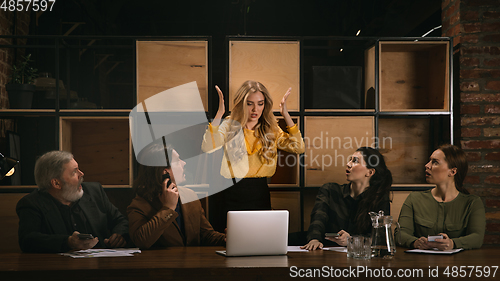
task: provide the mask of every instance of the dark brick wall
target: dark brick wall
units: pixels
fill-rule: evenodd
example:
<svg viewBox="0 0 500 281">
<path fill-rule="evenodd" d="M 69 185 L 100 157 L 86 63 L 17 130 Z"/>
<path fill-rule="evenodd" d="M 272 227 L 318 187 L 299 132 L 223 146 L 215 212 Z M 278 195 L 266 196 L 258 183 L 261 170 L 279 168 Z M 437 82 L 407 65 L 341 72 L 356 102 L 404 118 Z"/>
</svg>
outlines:
<svg viewBox="0 0 500 281">
<path fill-rule="evenodd" d="M 455 67 L 455 82 L 459 89 L 455 88 L 454 97 L 460 100 L 460 105 L 457 109 L 460 114 L 460 138 L 456 143 L 461 145 L 468 155 L 469 165 L 469 174 L 465 181 L 466 186 L 471 193 L 481 196 L 485 205 L 487 222 L 485 244 L 500 244 L 500 0 L 442 0 L 443 36 L 449 36 L 454 38 L 455 52 L 455 60 L 459 65 Z"/>
</svg>

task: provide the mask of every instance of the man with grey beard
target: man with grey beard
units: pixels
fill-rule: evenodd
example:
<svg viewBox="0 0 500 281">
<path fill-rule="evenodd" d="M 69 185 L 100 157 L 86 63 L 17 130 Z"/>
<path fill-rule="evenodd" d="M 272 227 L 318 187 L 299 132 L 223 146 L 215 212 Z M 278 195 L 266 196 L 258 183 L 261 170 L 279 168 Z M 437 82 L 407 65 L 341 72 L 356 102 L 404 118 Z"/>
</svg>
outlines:
<svg viewBox="0 0 500 281">
<path fill-rule="evenodd" d="M 20 249 L 24 252 L 66 252 L 70 250 L 97 248 L 112 248 L 123 247 L 127 244 L 128 236 L 128 221 L 109 200 L 102 187 L 99 183 L 83 183 L 83 172 L 79 169 L 78 164 L 71 153 L 63 151 L 52 151 L 44 154 L 35 163 L 35 180 L 39 188 L 21 199 L 18 203 L 16 209 L 19 219 L 19 228 L 18 232 Z M 84 237 L 78 234 L 92 234 L 94 238 Z"/>
</svg>

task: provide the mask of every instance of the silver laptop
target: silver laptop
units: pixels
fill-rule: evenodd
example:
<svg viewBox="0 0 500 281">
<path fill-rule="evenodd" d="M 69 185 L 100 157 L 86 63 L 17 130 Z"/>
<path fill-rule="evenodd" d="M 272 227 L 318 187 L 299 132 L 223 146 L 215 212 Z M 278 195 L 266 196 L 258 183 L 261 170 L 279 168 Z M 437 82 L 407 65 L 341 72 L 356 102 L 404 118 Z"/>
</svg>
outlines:
<svg viewBox="0 0 500 281">
<path fill-rule="evenodd" d="M 227 215 L 227 230 L 226 251 L 215 251 L 219 254 L 227 256 L 244 256 L 267 255 L 283 255 L 287 254 L 289 214 L 287 210 L 274 211 L 229 211 Z"/>
</svg>

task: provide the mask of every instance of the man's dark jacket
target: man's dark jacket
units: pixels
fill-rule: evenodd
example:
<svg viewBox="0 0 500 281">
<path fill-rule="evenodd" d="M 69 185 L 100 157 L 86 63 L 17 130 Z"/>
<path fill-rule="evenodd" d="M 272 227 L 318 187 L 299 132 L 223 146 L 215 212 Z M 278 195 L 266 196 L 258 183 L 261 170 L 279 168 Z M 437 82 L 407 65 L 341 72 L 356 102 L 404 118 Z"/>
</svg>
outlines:
<svg viewBox="0 0 500 281">
<path fill-rule="evenodd" d="M 69 237 L 66 225 L 61 215 L 60 211 L 53 198 L 49 193 L 36 190 L 21 199 L 17 204 L 16 211 L 19 217 L 19 227 L 18 232 L 20 249 L 24 252 L 65 252 L 70 250 L 67 244 L 68 237 Z M 99 238 L 100 243 L 115 233 L 123 235 L 128 238 L 128 221 L 109 200 L 101 184 L 94 182 L 82 183 L 84 193 L 78 204 L 85 215 L 92 231 L 91 234 Z"/>
</svg>

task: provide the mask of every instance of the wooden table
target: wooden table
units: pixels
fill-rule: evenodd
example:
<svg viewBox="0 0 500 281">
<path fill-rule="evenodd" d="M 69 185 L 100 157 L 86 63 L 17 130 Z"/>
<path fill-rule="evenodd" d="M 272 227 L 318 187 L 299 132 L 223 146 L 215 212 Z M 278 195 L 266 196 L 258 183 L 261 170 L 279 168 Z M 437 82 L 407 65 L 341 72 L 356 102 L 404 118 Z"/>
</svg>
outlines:
<svg viewBox="0 0 500 281">
<path fill-rule="evenodd" d="M 462 280 L 500 280 L 500 270 L 496 271 L 494 279 L 493 273 L 500 264 L 500 248 L 487 248 L 466 251 L 453 255 L 429 255 L 404 253 L 404 249 L 399 249 L 392 260 L 379 259 L 361 260 L 348 259 L 344 253 L 330 251 L 292 252 L 284 256 L 234 257 L 225 257 L 215 254 L 215 250 L 221 250 L 221 247 L 191 247 L 185 248 L 178 247 L 158 250 L 148 250 L 131 257 L 123 257 L 76 259 L 55 254 L 0 253 L 0 280 L 46 280 L 50 278 L 54 280 L 173 280 L 271 280 L 298 279 L 291 277 L 310 276 L 337 278 L 341 275 L 358 280 L 366 280 L 375 277 L 391 275 L 393 280 L 428 280 L 430 273 L 439 274 L 435 281 L 446 277 L 445 273 L 447 268 L 451 278 L 454 273 L 453 266 L 456 266 L 455 273 L 460 275 L 460 266 L 465 266 L 462 275 L 466 274 L 467 278 Z M 479 273 L 485 274 L 485 266 L 490 269 L 490 278 L 478 278 Z M 371 278 L 368 274 L 367 270 L 371 271 Z M 402 273 L 403 277 L 398 278 Z"/>
</svg>

